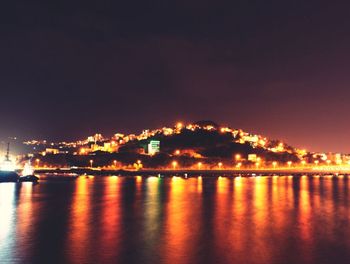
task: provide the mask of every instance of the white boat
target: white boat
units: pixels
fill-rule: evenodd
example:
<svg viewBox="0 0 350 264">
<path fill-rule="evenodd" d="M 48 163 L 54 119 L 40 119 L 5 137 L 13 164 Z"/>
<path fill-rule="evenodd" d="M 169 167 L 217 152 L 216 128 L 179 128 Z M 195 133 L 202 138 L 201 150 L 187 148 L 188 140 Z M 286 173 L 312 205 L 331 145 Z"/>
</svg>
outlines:
<svg viewBox="0 0 350 264">
<path fill-rule="evenodd" d="M 5 158 L 0 164 L 0 182 L 17 182 L 19 178 L 18 174 L 15 172 L 16 168 L 16 166 L 14 162 L 10 160 L 9 149 L 9 142 L 7 148 L 7 154 L 6 152 Z"/>
<path fill-rule="evenodd" d="M 34 175 L 34 170 L 31 164 L 30 159 L 24 166 L 24 167 L 22 171 L 22 176 L 17 180 L 20 182 L 36 182 L 40 179 L 38 177 Z"/>
</svg>

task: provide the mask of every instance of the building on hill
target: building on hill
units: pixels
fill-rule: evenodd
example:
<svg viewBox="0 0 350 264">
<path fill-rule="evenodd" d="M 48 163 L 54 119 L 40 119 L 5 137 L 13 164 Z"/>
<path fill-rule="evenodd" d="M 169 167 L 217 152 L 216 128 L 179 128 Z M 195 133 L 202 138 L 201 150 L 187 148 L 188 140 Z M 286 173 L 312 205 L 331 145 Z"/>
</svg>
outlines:
<svg viewBox="0 0 350 264">
<path fill-rule="evenodd" d="M 158 140 L 150 140 L 149 144 L 147 146 L 147 152 L 149 155 L 153 155 L 160 152 L 160 141 Z"/>
</svg>

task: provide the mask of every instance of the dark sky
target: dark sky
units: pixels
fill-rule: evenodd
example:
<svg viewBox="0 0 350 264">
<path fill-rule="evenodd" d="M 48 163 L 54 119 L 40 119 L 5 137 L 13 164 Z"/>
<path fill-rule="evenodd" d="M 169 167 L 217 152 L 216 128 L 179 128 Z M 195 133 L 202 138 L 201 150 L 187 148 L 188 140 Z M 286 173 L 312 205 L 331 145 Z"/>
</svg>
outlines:
<svg viewBox="0 0 350 264">
<path fill-rule="evenodd" d="M 24 138 L 69 139 L 83 138 L 95 132 L 100 132 L 110 135 L 115 132 L 138 132 L 142 129 L 174 124 L 177 120 L 190 121 L 209 119 L 237 128 L 284 140 L 293 145 L 317 151 L 337 151 L 350 152 L 350 123 L 348 118 L 350 111 L 350 3 L 331 1 L 283 1 L 185 0 L 169 1 L 163 0 L 119 1 L 115 0 L 21 1 L 12 0 L 1 3 L 0 12 L 0 103 L 1 137 L 17 135 Z"/>
</svg>

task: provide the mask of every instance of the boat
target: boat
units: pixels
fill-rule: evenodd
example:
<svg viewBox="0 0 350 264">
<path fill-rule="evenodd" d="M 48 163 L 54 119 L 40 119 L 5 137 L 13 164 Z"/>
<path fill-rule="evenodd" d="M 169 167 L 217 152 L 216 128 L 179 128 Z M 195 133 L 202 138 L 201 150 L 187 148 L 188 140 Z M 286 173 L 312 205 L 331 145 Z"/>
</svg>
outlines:
<svg viewBox="0 0 350 264">
<path fill-rule="evenodd" d="M 8 142 L 7 148 L 7 152 L 5 156 L 5 158 L 0 164 L 0 182 L 17 182 L 19 178 L 19 176 L 16 172 L 15 170 L 16 168 L 15 164 L 10 160 L 10 156 L 9 151 L 10 147 Z"/>
<path fill-rule="evenodd" d="M 31 161 L 29 160 L 24 166 L 23 170 L 22 171 L 22 176 L 19 177 L 18 181 L 21 182 L 38 182 L 39 179 L 40 178 L 34 175 L 34 170 L 32 166 L 31 165 Z"/>
<path fill-rule="evenodd" d="M 39 177 L 38 177 L 34 175 L 28 175 L 26 176 L 20 176 L 18 180 L 18 182 L 37 182 L 39 181 Z"/>
<path fill-rule="evenodd" d="M 17 182 L 19 178 L 19 176 L 16 172 L 12 171 L 14 172 L 8 171 L 0 171 L 0 182 Z"/>
</svg>

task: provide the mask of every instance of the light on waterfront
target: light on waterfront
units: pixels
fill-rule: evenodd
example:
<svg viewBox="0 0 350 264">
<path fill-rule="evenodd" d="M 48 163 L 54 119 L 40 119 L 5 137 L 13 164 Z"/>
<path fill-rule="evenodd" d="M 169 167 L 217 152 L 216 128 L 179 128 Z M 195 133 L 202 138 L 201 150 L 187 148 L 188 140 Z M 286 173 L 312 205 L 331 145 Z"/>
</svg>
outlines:
<svg viewBox="0 0 350 264">
<path fill-rule="evenodd" d="M 218 164 L 219 169 L 221 169 L 223 165 L 222 161 L 221 163 L 220 161 Z"/>
<path fill-rule="evenodd" d="M 88 162 L 90 162 L 90 166 L 92 169 L 93 165 L 93 160 L 92 159 Z"/>
<path fill-rule="evenodd" d="M 199 161 L 197 165 L 199 170 L 201 169 L 202 163 L 200 162 Z"/>
<path fill-rule="evenodd" d="M 176 168 L 178 163 L 175 161 L 173 161 L 172 164 L 174 171 Z"/>
<path fill-rule="evenodd" d="M 292 163 L 292 161 L 288 161 L 287 163 L 289 168 L 291 167 Z"/>
<path fill-rule="evenodd" d="M 276 160 L 275 162 L 274 160 L 272 163 L 274 170 L 276 168 L 277 164 Z"/>
</svg>

